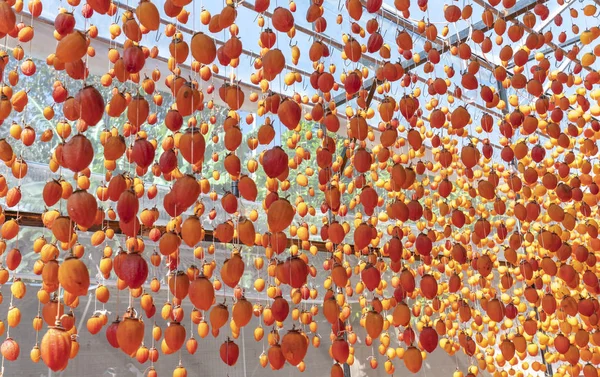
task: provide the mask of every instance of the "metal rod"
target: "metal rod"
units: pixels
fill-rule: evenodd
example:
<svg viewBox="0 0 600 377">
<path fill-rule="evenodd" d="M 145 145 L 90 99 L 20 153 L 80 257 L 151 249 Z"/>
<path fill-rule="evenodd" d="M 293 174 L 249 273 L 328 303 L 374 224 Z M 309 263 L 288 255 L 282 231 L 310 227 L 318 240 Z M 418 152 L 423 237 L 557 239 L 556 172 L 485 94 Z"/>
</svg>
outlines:
<svg viewBox="0 0 600 377">
<path fill-rule="evenodd" d="M 435 43 L 443 43 L 448 49 L 453 46 L 463 43 L 469 39 L 473 30 L 479 30 L 486 32 L 493 29 L 481 21 L 472 26 L 472 30 L 468 27 L 460 31 L 458 34 L 451 37 L 445 42 L 436 37 Z M 526 0 L 528 1 L 518 2 L 514 11 L 508 14 L 505 18 L 507 20 L 511 20 L 525 13 L 534 7 L 538 2 L 537 0 Z M 422 59 L 418 62 L 414 62 L 413 60 L 407 60 L 401 63 L 406 73 L 407 72 L 426 63 L 428 59 Z M 484 62 L 485 66 L 488 70 L 493 70 L 493 69 L 486 60 L 474 54 L 472 54 L 477 61 L 481 63 Z M 340 95 L 334 98 L 337 107 L 347 101 L 345 96 Z M 427 56 L 427 52 L 424 51 L 419 52 L 419 56 Z M 374 82 L 377 78 L 371 78 L 370 83 Z M 539 2 L 543 3 L 548 0 L 540 0 Z M 351 99 L 355 98 L 356 94 L 349 98 Z M 370 84 L 364 85 L 369 86 Z"/>
<path fill-rule="evenodd" d="M 479 5 L 485 9 L 491 12 L 498 17 L 503 17 L 502 13 L 482 0 L 473 0 L 473 2 Z M 513 23 L 522 27 L 522 28 L 530 33 L 536 33 L 536 31 L 528 27 L 516 18 L 507 19 L 507 20 Z M 549 40 L 546 44 L 555 50 L 553 51 L 559 50 L 563 50 L 559 46 Z M 581 65 L 580 60 L 575 57 L 569 56 L 569 54 L 565 54 L 566 58 Z M 596 72 L 592 68 L 582 65 L 582 68 L 590 72 Z"/>
<path fill-rule="evenodd" d="M 25 212 L 19 211 L 19 224 L 23 226 L 44 228 L 45 227 L 41 219 L 41 214 L 29 212 Z M 117 234 L 123 234 L 119 226 L 119 221 L 113 220 L 104 220 L 102 226 L 96 225 L 93 226 L 86 231 L 91 232 L 95 232 L 104 228 L 113 230 Z M 205 235 L 202 241 L 207 242 L 224 243 L 215 237 L 213 230 L 205 229 Z M 324 252 L 329 252 L 326 247 L 326 243 L 322 241 L 311 241 L 311 245 L 317 247 L 318 250 Z M 17 212 L 12 210 L 5 210 L 4 213 L 6 220 L 17 220 Z M 287 243 L 288 248 L 294 245 L 302 244 L 301 240 L 293 238 L 288 238 Z M 151 228 L 146 228 L 142 226 L 143 235 L 147 236 Z M 156 226 L 161 232 L 166 232 L 166 227 L 161 225 Z"/>
<path fill-rule="evenodd" d="M 414 34 L 421 35 L 416 25 L 410 21 L 406 19 L 395 9 L 390 6 L 384 2 L 381 7 L 380 12 L 382 14 L 383 18 L 391 22 L 395 25 L 400 26 Z M 443 41 L 436 36 L 436 40 L 434 42 L 439 44 L 443 44 Z M 361 0 L 362 8 L 366 8 L 366 0 Z"/>
<path fill-rule="evenodd" d="M 322 40 L 324 35 L 327 37 L 326 39 L 329 44 L 335 48 L 340 51 L 344 51 L 344 46 L 340 43 L 331 38 L 326 35 L 321 33 L 317 33 L 300 25 L 296 24 L 294 26 L 295 30 L 307 35 L 317 40 Z M 362 54 L 361 61 L 365 60 L 376 66 L 381 64 L 382 62 L 368 55 Z M 247 2 L 242 2 L 240 5 L 250 10 L 255 11 L 254 5 L 250 4 Z M 264 11 L 262 15 L 271 19 L 273 15 L 270 11 Z"/>
<path fill-rule="evenodd" d="M 309 78 L 311 74 L 310 73 L 296 67 L 293 67 L 285 63 L 285 68 L 291 71 L 300 73 L 303 76 Z M 187 27 L 178 23 L 177 28 L 178 31 L 194 36 L 193 35 L 197 32 Z M 124 10 L 128 10 L 134 12 L 136 9 L 132 7 L 117 1 L 112 2 L 119 8 Z M 255 52 L 242 48 L 242 54 L 252 57 L 259 57 L 260 53 Z M 224 42 L 215 38 L 212 38 L 217 46 L 221 46 L 224 45 Z M 166 26 L 172 23 L 167 20 L 160 18 L 160 23 Z"/>
<path fill-rule="evenodd" d="M 563 43 L 558 45 L 561 49 L 567 48 L 568 47 L 580 41 L 580 36 L 570 38 Z M 549 48 L 544 50 L 541 53 L 545 56 L 556 50 L 552 48 Z M 506 66 L 507 70 L 513 69 L 516 65 L 513 60 L 512 62 L 511 62 Z M 528 56 L 527 64 L 528 63 L 535 59 L 535 54 Z"/>
</svg>

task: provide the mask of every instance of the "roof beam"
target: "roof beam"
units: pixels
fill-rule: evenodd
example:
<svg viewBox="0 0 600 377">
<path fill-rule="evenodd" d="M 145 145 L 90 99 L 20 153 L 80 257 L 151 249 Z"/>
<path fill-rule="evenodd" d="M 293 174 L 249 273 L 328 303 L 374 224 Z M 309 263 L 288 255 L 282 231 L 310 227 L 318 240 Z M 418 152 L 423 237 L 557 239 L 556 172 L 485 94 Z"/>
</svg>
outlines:
<svg viewBox="0 0 600 377">
<path fill-rule="evenodd" d="M 5 210 L 4 214 L 7 220 L 15 219 L 19 218 L 19 222 L 21 226 L 25 226 L 43 228 L 45 227 L 41 219 L 41 214 L 30 212 L 19 212 L 11 210 Z M 103 220 L 102 226 L 94 225 L 85 232 L 93 232 L 104 229 L 110 229 L 114 230 L 115 234 L 122 234 L 121 230 L 119 226 L 119 221 L 113 220 Z M 213 230 L 205 229 L 205 234 L 202 240 L 204 242 L 213 242 L 226 244 L 214 236 Z M 313 246 L 317 247 L 318 250 L 324 252 L 329 252 L 326 247 L 326 242 L 320 241 L 310 241 Z M 287 249 L 293 245 L 298 245 L 302 243 L 302 241 L 298 239 L 288 238 L 287 243 Z M 165 226 L 158 225 L 156 226 L 161 232 L 165 232 Z M 143 227 L 144 235 L 147 235 L 150 229 Z"/>
<path fill-rule="evenodd" d="M 460 31 L 457 35 L 453 35 L 447 40 L 446 47 L 449 48 L 465 42 L 469 39 L 473 31 L 480 30 L 485 33 L 493 28 L 483 24 L 482 20 L 470 27 L 468 27 Z M 538 2 L 537 0 L 524 0 L 526 1 L 521 1 L 516 4 L 513 11 L 506 16 L 502 15 L 505 20 L 511 21 L 530 10 L 533 9 Z M 419 63 L 414 63 L 414 66 L 417 67 L 425 63 L 427 59 L 421 59 Z M 484 4 L 481 0 L 472 0 L 477 4 L 481 3 Z M 427 53 L 423 51 L 419 54 L 424 57 Z M 494 8 L 491 8 L 499 14 L 502 13 Z M 545 2 L 548 0 L 542 0 L 541 3 Z"/>
<path fill-rule="evenodd" d="M 437 38 L 435 42 L 439 44 L 441 42 L 444 50 L 456 45 L 466 42 L 471 37 L 471 28 L 465 28 L 456 35 L 452 36 L 445 42 Z M 536 0 L 526 0 L 518 2 L 514 8 L 514 10 L 505 17 L 506 20 L 512 20 L 532 9 L 539 2 Z M 418 63 L 413 60 L 407 60 L 401 63 L 406 73 L 407 72 L 422 65 L 427 62 L 427 59 L 421 59 Z M 484 24 L 483 21 L 481 21 L 472 26 L 472 30 L 479 30 L 486 32 L 492 29 Z M 336 106 L 339 106 L 348 100 L 345 96 L 340 95 L 335 97 Z M 370 87 L 375 78 L 372 78 L 369 82 L 365 83 L 364 87 Z M 427 56 L 427 51 L 420 51 L 419 56 Z M 476 57 L 481 62 L 486 60 L 484 59 Z M 542 0 L 542 2 L 546 2 L 548 0 Z M 355 98 L 355 95 L 349 99 Z M 388 13 L 387 17 L 391 17 Z M 396 20 L 393 17 L 392 20 Z"/>
<path fill-rule="evenodd" d="M 552 22 L 555 18 L 561 14 L 566 10 L 572 6 L 575 1 L 573 0 L 569 0 L 571 1 L 564 1 L 562 5 L 552 11 L 552 13 L 544 20 L 539 24 L 534 27 L 534 30 L 540 32 Z M 596 1 L 600 1 L 600 0 L 596 0 Z"/>
<path fill-rule="evenodd" d="M 502 12 L 491 6 L 482 0 L 473 0 L 473 2 L 479 5 L 485 9 L 488 10 L 498 17 L 503 17 Z M 510 19 L 506 18 L 506 20 L 510 21 L 516 25 L 522 26 L 521 27 L 530 33 L 536 33 L 536 31 L 528 27 L 516 18 L 512 18 Z M 549 46 L 555 50 L 563 50 L 559 46 L 554 43 L 550 41 L 550 42 L 545 43 Z M 579 64 L 581 64 L 580 60 L 576 58 L 572 58 L 565 54 L 565 57 Z M 583 66 L 582 67 L 589 72 L 596 72 L 592 68 Z"/>
<path fill-rule="evenodd" d="M 54 21 L 41 17 L 36 20 L 36 28 L 39 33 L 39 38 L 43 38 L 39 42 L 40 49 L 33 50 L 38 53 L 32 57 L 44 60 L 48 54 L 54 51 L 55 44 L 52 32 L 54 25 Z M 117 48 L 121 48 L 124 46 L 118 42 L 114 41 L 98 36 L 92 40 L 92 45 L 96 48 L 98 56 L 104 51 L 112 47 Z M 100 60 L 91 58 L 88 62 L 88 67 L 92 75 L 101 75 L 106 72 L 106 68 Z M 248 82 L 235 80 L 236 82 L 246 94 L 246 98 L 248 98 L 248 93 L 253 92 L 262 93 L 261 88 Z M 153 60 L 159 64 L 157 68 L 162 71 L 168 71 L 167 64 L 168 59 L 160 55 Z M 163 80 L 157 81 L 157 91 L 170 92 Z M 242 109 L 248 111 L 256 111 L 256 105 L 247 100 Z M 230 77 L 214 73 L 211 75 L 217 80 L 230 82 Z M 300 104 L 304 110 L 310 112 L 314 105 L 310 102 L 306 104 Z M 154 66 L 147 64 L 141 74 L 145 73 L 149 75 Z M 215 102 L 221 106 L 227 106 L 218 96 L 214 96 Z M 191 66 L 184 64 L 180 64 L 181 69 L 191 73 Z M 337 134 L 346 137 L 346 128 L 341 127 Z M 337 113 L 338 118 L 342 121 L 346 119 L 344 114 Z M 286 95 L 275 90 L 271 90 L 271 92 L 282 96 Z M 9 39 L 10 42 L 15 42 L 16 40 Z"/>
<path fill-rule="evenodd" d="M 505 15 L 503 14 L 495 8 L 491 8 L 498 14 L 507 21 L 511 21 L 530 10 L 533 9 L 538 2 L 537 0 L 518 1 L 512 11 Z M 449 38 L 450 44 L 451 45 L 464 42 L 471 36 L 470 28 L 467 27 L 458 33 L 458 38 L 455 34 Z M 483 21 L 480 21 L 475 24 L 472 27 L 473 30 L 480 30 L 485 33 L 493 28 L 492 26 L 489 27 L 484 24 Z M 549 1 L 547 0 L 543 0 L 539 2 L 542 3 Z M 478 4 L 481 2 L 473 0 L 473 1 Z M 482 6 L 487 9 L 487 6 Z"/>
<path fill-rule="evenodd" d="M 186 34 L 193 36 L 198 30 L 194 30 L 178 23 L 177 30 Z M 300 73 L 303 76 L 310 78 L 311 73 L 305 71 L 296 67 L 289 66 L 286 62 L 285 68 L 291 71 Z M 135 8 L 117 1 L 112 1 L 119 9 L 135 12 Z M 242 54 L 252 57 L 260 57 L 259 53 L 242 48 Z M 222 41 L 214 38 L 213 39 L 218 48 L 226 43 Z M 160 23 L 166 26 L 172 23 L 168 21 L 161 17 L 160 19 Z"/>
<path fill-rule="evenodd" d="M 570 46 L 579 42 L 580 41 L 580 37 L 579 36 L 575 36 L 558 45 L 560 49 L 564 49 Z M 548 55 L 556 50 L 552 48 L 548 48 L 540 52 L 544 55 Z M 516 65 L 513 60 L 512 62 L 511 62 L 507 65 L 506 69 L 509 70 L 515 67 Z M 535 53 L 534 55 L 530 55 L 527 61 L 527 63 L 535 59 Z"/>
<path fill-rule="evenodd" d="M 379 12 L 382 16 L 385 19 L 392 22 L 392 23 L 402 27 L 407 30 L 415 34 L 420 35 L 420 33 L 416 25 L 415 25 L 410 21 L 406 19 L 395 9 L 386 3 L 384 2 L 381 7 Z M 361 4 L 366 8 L 366 0 L 361 0 Z M 436 39 L 440 39 L 437 36 Z"/>
<path fill-rule="evenodd" d="M 331 46 L 340 51 L 344 51 L 344 46 L 339 42 L 338 42 L 324 34 L 320 33 L 316 33 L 315 31 L 308 29 L 298 24 L 294 25 L 295 30 L 307 35 L 311 37 L 316 40 L 326 40 Z M 382 62 L 368 55 L 363 54 L 360 60 L 362 64 L 367 65 L 365 62 L 367 62 L 375 66 L 381 65 Z M 242 1 L 239 5 L 251 10 L 255 11 L 254 5 L 250 4 L 246 1 Z M 262 13 L 262 15 L 269 18 L 272 18 L 273 13 L 266 11 Z M 329 38 L 323 38 L 324 36 Z"/>
<path fill-rule="evenodd" d="M 572 1 L 565 1 L 562 5 L 557 8 L 544 20 L 540 23 L 535 25 L 533 29 L 534 31 L 539 33 L 546 27 L 558 16 L 570 7 L 575 2 L 571 0 Z M 521 43 L 519 47 L 515 49 L 515 51 L 520 49 L 526 44 Z M 512 62 L 507 69 L 511 69 L 516 65 Z M 531 61 L 534 58 L 529 58 L 527 62 Z M 550 48 L 550 52 L 554 51 Z"/>
</svg>

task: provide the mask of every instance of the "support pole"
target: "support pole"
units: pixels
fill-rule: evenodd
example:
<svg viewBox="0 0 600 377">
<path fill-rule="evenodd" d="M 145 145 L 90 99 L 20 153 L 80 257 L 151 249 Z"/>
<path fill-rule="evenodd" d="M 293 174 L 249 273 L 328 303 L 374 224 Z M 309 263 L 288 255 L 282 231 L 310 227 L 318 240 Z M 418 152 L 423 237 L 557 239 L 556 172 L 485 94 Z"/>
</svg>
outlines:
<svg viewBox="0 0 600 377">
<path fill-rule="evenodd" d="M 238 185 L 239 180 L 236 180 L 231 182 L 231 191 L 233 195 L 237 198 L 241 197 L 240 196 Z"/>
</svg>

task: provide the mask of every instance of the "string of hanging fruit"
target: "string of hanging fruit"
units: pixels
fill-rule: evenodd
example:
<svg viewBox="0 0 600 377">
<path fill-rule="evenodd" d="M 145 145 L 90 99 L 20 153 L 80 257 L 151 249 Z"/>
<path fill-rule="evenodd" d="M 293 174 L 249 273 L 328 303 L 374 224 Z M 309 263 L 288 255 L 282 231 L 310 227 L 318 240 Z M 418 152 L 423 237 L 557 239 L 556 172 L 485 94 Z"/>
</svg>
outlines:
<svg viewBox="0 0 600 377">
<path fill-rule="evenodd" d="M 142 1 L 132 6 L 109 0 L 65 0 L 52 21 L 47 19 L 43 0 L 0 0 L 0 122 L 6 131 L 0 141 L 0 158 L 7 168 L 0 177 L 0 193 L 11 216 L 0 215 L 0 285 L 11 285 L 6 331 L 0 320 L 2 366 L 20 357 L 19 339 L 10 338 L 10 330 L 21 323 L 18 301 L 26 295 L 19 244 L 22 183 L 28 172 L 27 148 L 50 146 L 46 157 L 52 177 L 43 187 L 42 199 L 47 209 L 38 218 L 48 234 L 32 243 L 37 259 L 31 271 L 42 278 L 37 315 L 32 319 L 37 342 L 29 354 L 33 362 L 43 361 L 52 371 L 64 371 L 79 352 L 78 336 L 104 334 L 109 344 L 150 367 L 144 373 L 154 377 L 159 354 L 197 353 L 198 337 L 227 335 L 218 352 L 229 368 L 238 362 L 240 329 L 259 317 L 253 338 L 261 343 L 268 327 L 267 348 L 258 361 L 276 371 L 289 364 L 305 371 L 309 346 L 320 347 L 323 333 L 332 360 L 331 377 L 344 377 L 344 364 L 354 364 L 355 347 L 371 347 L 370 367 L 393 374 L 403 367 L 416 374 L 429 354 L 440 348 L 451 356 L 467 354 L 470 367 L 453 375 L 475 377 L 484 371 L 498 377 L 537 373 L 597 377 L 600 360 L 598 238 L 599 161 L 597 140 L 600 135 L 599 49 L 596 5 L 588 2 L 492 0 L 468 0 L 461 3 L 420 0 L 347 0 L 337 6 L 324 1 L 228 1 L 212 13 L 195 0 Z M 76 334 L 75 309 L 90 289 L 95 269 L 128 297 L 111 322 L 106 311 L 96 312 L 86 320 L 89 334 Z M 42 131 L 26 122 L 35 105 L 24 80 L 40 76 L 40 63 L 55 74 L 40 111 L 51 126 Z M 44 62 L 36 59 L 36 25 L 52 24 L 57 46 Z M 167 268 L 168 301 L 160 310 L 163 327 L 154 320 L 162 266 Z M 216 261 L 214 244 L 203 243 L 208 232 L 215 241 L 234 245 L 225 262 Z M 93 288 L 97 302 L 107 304 L 113 294 L 106 283 Z M 360 305 L 360 330 L 351 325 L 351 299 Z M 183 247 L 191 248 L 199 266 L 180 263 Z M 85 253 L 103 253 L 98 266 L 85 265 Z M 114 228 L 126 238 L 123 247 L 113 251 Z M 250 270 L 261 271 L 251 286 L 240 281 Z M 92 61 L 107 62 L 106 72 L 89 72 Z M 92 231 L 89 250 L 77 241 L 82 233 Z M 245 291 L 266 292 L 262 300 L 246 299 Z M 172 376 L 188 376 L 180 358 Z M 105 180 L 95 188 L 91 174 L 101 172 Z M 224 182 L 237 189 L 220 194 L 216 188 Z M 565 27 L 561 12 L 568 8 L 572 27 Z M 317 252 L 327 253 L 322 267 L 314 263 Z M 332 328 L 318 329 L 318 317 L 324 317 Z M 99 29 L 91 20 L 106 20 L 110 27 Z M 158 181 L 168 184 L 166 195 L 159 195 Z M 229 289 L 233 297 L 222 302 L 218 295 Z M 149 331 L 153 340 L 150 349 L 142 342 Z M 322 286 L 315 284 L 317 275 L 325 276 Z M 108 45 L 106 56 L 95 49 Z M 186 326 L 186 313 L 196 329 Z M 250 58 L 250 69 L 240 65 Z M 253 209 L 243 203 L 261 203 Z"/>
</svg>

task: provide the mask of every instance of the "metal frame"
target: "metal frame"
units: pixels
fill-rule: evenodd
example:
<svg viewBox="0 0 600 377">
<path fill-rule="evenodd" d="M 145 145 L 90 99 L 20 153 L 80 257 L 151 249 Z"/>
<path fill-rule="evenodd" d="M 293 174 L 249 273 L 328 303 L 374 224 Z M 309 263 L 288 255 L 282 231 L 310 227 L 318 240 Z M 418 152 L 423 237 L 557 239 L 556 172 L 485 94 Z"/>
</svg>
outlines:
<svg viewBox="0 0 600 377">
<path fill-rule="evenodd" d="M 396 24 L 396 25 L 400 26 L 414 34 L 420 35 L 418 28 L 413 22 L 404 18 L 398 11 L 387 4 L 384 1 L 379 12 L 382 16 L 382 17 L 389 21 Z M 361 4 L 366 8 L 366 0 L 361 0 Z M 440 38 L 436 36 L 436 40 Z"/>
<path fill-rule="evenodd" d="M 442 52 L 452 46 L 458 45 L 467 41 L 473 30 L 482 30 L 484 33 L 492 29 L 480 21 L 470 28 L 466 28 L 444 41 L 438 37 L 432 42 L 437 44 L 442 47 Z M 512 20 L 532 9 L 539 2 L 536 0 L 525 0 L 527 1 L 518 2 L 514 10 L 504 18 L 508 20 Z M 403 20 L 397 24 L 404 26 L 407 22 L 397 11 L 395 14 L 387 9 L 382 7 L 381 15 L 389 21 Z M 418 67 L 426 62 L 426 59 L 421 59 L 419 62 L 407 61 L 401 63 L 406 72 Z M 368 104 L 371 104 L 372 96 L 378 83 L 375 76 L 365 83 L 364 87 L 370 87 Z M 479 62 L 485 68 L 490 71 L 494 68 L 487 60 L 472 52 L 473 59 Z M 337 107 L 356 97 L 356 94 L 347 99 L 345 94 L 341 94 L 333 98 Z M 347 148 L 343 148 L 340 155 L 342 159 L 341 172 L 345 169 L 348 159 L 346 152 Z M 496 117 L 502 116 L 478 104 L 474 103 L 473 106 Z M 505 89 L 499 84 L 501 96 L 507 97 Z M 426 51 L 420 51 L 419 56 L 426 56 Z M 420 81 L 425 82 L 423 78 L 417 76 Z M 361 0 L 363 7 L 367 2 Z M 504 109 L 504 114 L 508 113 L 508 109 Z M 542 3 L 548 0 L 541 0 Z"/>
<path fill-rule="evenodd" d="M 561 50 L 566 48 L 574 44 L 579 42 L 580 40 L 579 36 L 578 36 L 570 38 L 563 43 L 558 45 L 559 46 Z M 556 50 L 552 48 L 548 48 L 540 52 L 545 55 L 546 55 Z M 511 62 L 507 65 L 506 69 L 509 70 L 513 69 L 516 66 L 514 62 L 515 61 Z M 535 56 L 530 56 L 527 61 L 527 63 L 528 63 L 535 59 Z"/>
<path fill-rule="evenodd" d="M 575 2 L 575 0 L 567 0 L 552 12 L 548 17 L 548 18 L 541 23 L 535 27 L 534 26 L 534 30 L 540 32 L 547 26 L 558 16 L 571 7 Z"/>
<path fill-rule="evenodd" d="M 17 211 L 11 210 L 5 210 L 4 213 L 6 220 L 17 220 L 21 226 L 43 228 L 45 227 L 42 221 L 39 213 Z M 111 220 L 104 220 L 101 226 L 95 225 L 87 230 L 85 232 L 93 232 L 105 229 L 112 229 L 117 234 L 122 234 L 119 225 L 119 221 Z M 226 244 L 215 237 L 213 230 L 205 229 L 205 235 L 202 242 L 213 242 L 222 244 Z M 320 241 L 310 241 L 311 245 L 315 246 L 321 252 L 329 252 L 326 247 L 326 242 Z M 286 248 L 296 245 L 303 242 L 300 239 L 288 238 Z M 147 236 L 150 230 L 151 229 L 143 227 L 142 235 Z M 155 226 L 161 231 L 161 233 L 166 231 L 166 226 L 160 225 Z"/>
<path fill-rule="evenodd" d="M 531 10 L 539 2 L 543 3 L 549 0 L 529 0 L 518 2 L 511 12 L 506 15 L 497 9 L 490 6 L 482 0 L 473 0 L 474 3 L 502 18 L 513 23 L 521 26 L 529 32 L 539 32 L 552 22 L 555 18 L 573 5 L 577 1 L 573 0 L 567 1 L 553 12 L 546 20 L 531 30 L 516 18 Z M 438 37 L 431 42 L 442 48 L 442 53 L 446 53 L 450 47 L 458 45 L 467 41 L 473 30 L 480 30 L 486 32 L 492 29 L 480 21 L 470 27 L 468 27 L 445 39 Z M 396 10 L 384 3 L 379 12 L 383 18 L 400 26 L 412 33 L 419 35 L 415 25 L 411 21 L 407 20 Z M 363 85 L 370 88 L 367 103 L 370 104 L 375 97 L 376 88 L 379 83 L 374 76 Z M 508 114 L 508 107 L 500 114 L 477 103 L 470 103 L 470 105 L 497 118 Z M 486 70 L 491 71 L 495 68 L 493 64 L 472 51 L 472 59 L 480 64 Z M 544 51 L 544 54 L 567 47 L 577 42 L 579 38 L 575 37 L 558 46 L 550 42 L 550 48 Z M 403 61 L 402 65 L 406 72 L 423 65 L 428 59 L 421 59 L 418 63 L 411 60 Z M 355 98 L 357 94 L 347 98 L 344 92 L 332 98 L 336 106 L 340 106 Z M 300 25 L 295 25 L 296 30 L 315 39 L 324 39 L 319 34 Z M 361 58 L 361 62 L 367 66 L 366 62 L 380 66 L 383 62 L 365 53 Z M 339 51 L 343 51 L 343 45 L 331 38 L 327 38 L 327 43 Z M 310 73 L 286 64 L 286 69 L 297 72 L 308 78 Z M 347 162 L 346 147 L 341 151 L 342 163 L 340 173 L 346 166 Z M 508 105 L 506 90 L 498 84 L 499 94 Z M 120 9 L 134 11 L 132 7 L 118 1 L 114 2 Z M 238 4 L 254 12 L 254 6 L 248 2 L 242 1 Z M 256 86 L 241 82 L 240 85 L 255 91 L 261 89 Z M 179 29 L 183 32 L 193 34 L 195 30 L 179 25 Z M 243 54 L 251 56 L 259 56 L 255 53 L 243 48 Z M 508 75 L 512 76 L 510 69 L 514 68 L 514 63 L 506 68 Z M 273 13 L 267 11 L 262 13 L 265 17 L 271 18 Z M 161 18 L 160 23 L 167 26 L 170 22 Z M 419 82 L 426 83 L 425 79 L 417 75 Z M 227 80 L 225 76 L 214 75 L 218 79 Z M 420 51 L 419 56 L 426 56 L 426 51 Z M 216 45 L 222 45 L 223 41 L 215 40 Z M 366 7 L 366 0 L 361 0 L 362 5 Z M 595 3 L 600 4 L 600 0 L 594 0 Z M 583 67 L 589 71 L 593 70 L 588 67 Z M 528 62 L 535 58 L 531 56 Z M 574 62 L 581 63 L 576 58 Z M 465 102 L 463 98 L 456 99 Z"/>
<path fill-rule="evenodd" d="M 442 52 L 450 47 L 458 45 L 467 41 L 471 34 L 472 30 L 480 30 L 484 32 L 491 30 L 491 27 L 487 26 L 481 21 L 471 26 L 473 28 L 466 28 L 462 30 L 457 34 L 453 35 L 445 41 L 438 37 L 432 42 L 442 46 Z M 527 0 L 518 2 L 513 11 L 504 18 L 508 20 L 512 20 L 532 9 L 539 2 L 536 0 Z M 416 68 L 426 63 L 427 59 L 422 59 L 418 62 L 411 61 L 408 60 L 401 62 L 405 72 L 409 72 L 411 69 Z M 485 67 L 493 69 L 486 60 L 474 54 L 473 55 L 475 60 L 476 60 Z M 334 98 L 337 107 L 345 102 L 346 102 L 346 95 L 339 95 Z M 384 18 L 395 22 L 396 19 L 391 17 L 388 12 L 384 12 Z M 365 84 L 364 87 L 370 87 L 376 79 L 373 78 Z M 427 52 L 421 50 L 418 54 L 421 56 L 426 56 Z M 474 2 L 480 2 L 480 0 L 474 0 Z M 541 0 L 541 2 L 545 2 L 548 0 Z M 355 94 L 351 99 L 356 98 Z M 399 17 L 403 19 L 400 15 Z"/>
<path fill-rule="evenodd" d="M 303 76 L 310 78 L 311 73 L 305 71 L 297 67 L 292 67 L 286 63 L 285 68 L 291 71 L 300 73 Z M 177 27 L 178 31 L 188 34 L 192 36 L 199 31 L 196 31 L 183 25 L 178 24 Z M 119 9 L 135 12 L 135 8 L 117 1 L 112 1 Z M 249 50 L 245 48 L 242 48 L 242 54 L 252 57 L 260 58 L 260 54 Z M 165 26 L 172 23 L 161 17 L 159 23 Z M 225 44 L 225 42 L 217 39 L 213 38 L 216 45 L 219 47 Z"/>
<path fill-rule="evenodd" d="M 490 11 L 498 17 L 503 17 L 502 13 L 498 10 L 496 8 L 492 7 L 482 0 L 471 0 L 475 3 L 479 5 L 485 9 Z M 521 26 L 525 30 L 531 33 L 536 33 L 537 31 L 526 26 L 522 22 L 515 18 L 504 17 L 507 20 L 513 23 L 513 24 Z M 545 43 L 549 46 L 555 51 L 558 50 L 563 50 L 559 46 L 554 43 L 550 41 L 550 42 Z M 576 58 L 572 58 L 565 54 L 566 58 L 575 62 L 581 64 L 580 60 Z M 596 72 L 592 68 L 584 66 L 581 67 L 589 72 Z M 571 0 L 572 3 L 575 0 Z"/>
<path fill-rule="evenodd" d="M 300 25 L 295 25 L 294 27 L 297 32 L 300 32 L 316 40 L 325 40 L 331 46 L 340 51 L 344 51 L 344 46 L 332 38 L 323 38 L 323 36 L 315 32 Z M 364 62 L 366 61 L 375 66 L 379 65 L 383 62 L 364 53 L 359 61 L 365 65 L 368 65 Z M 255 11 L 254 5 L 250 4 L 246 1 L 242 1 L 239 5 L 244 7 L 250 10 Z M 272 12 L 266 11 L 262 13 L 263 17 L 272 18 Z"/>
</svg>

